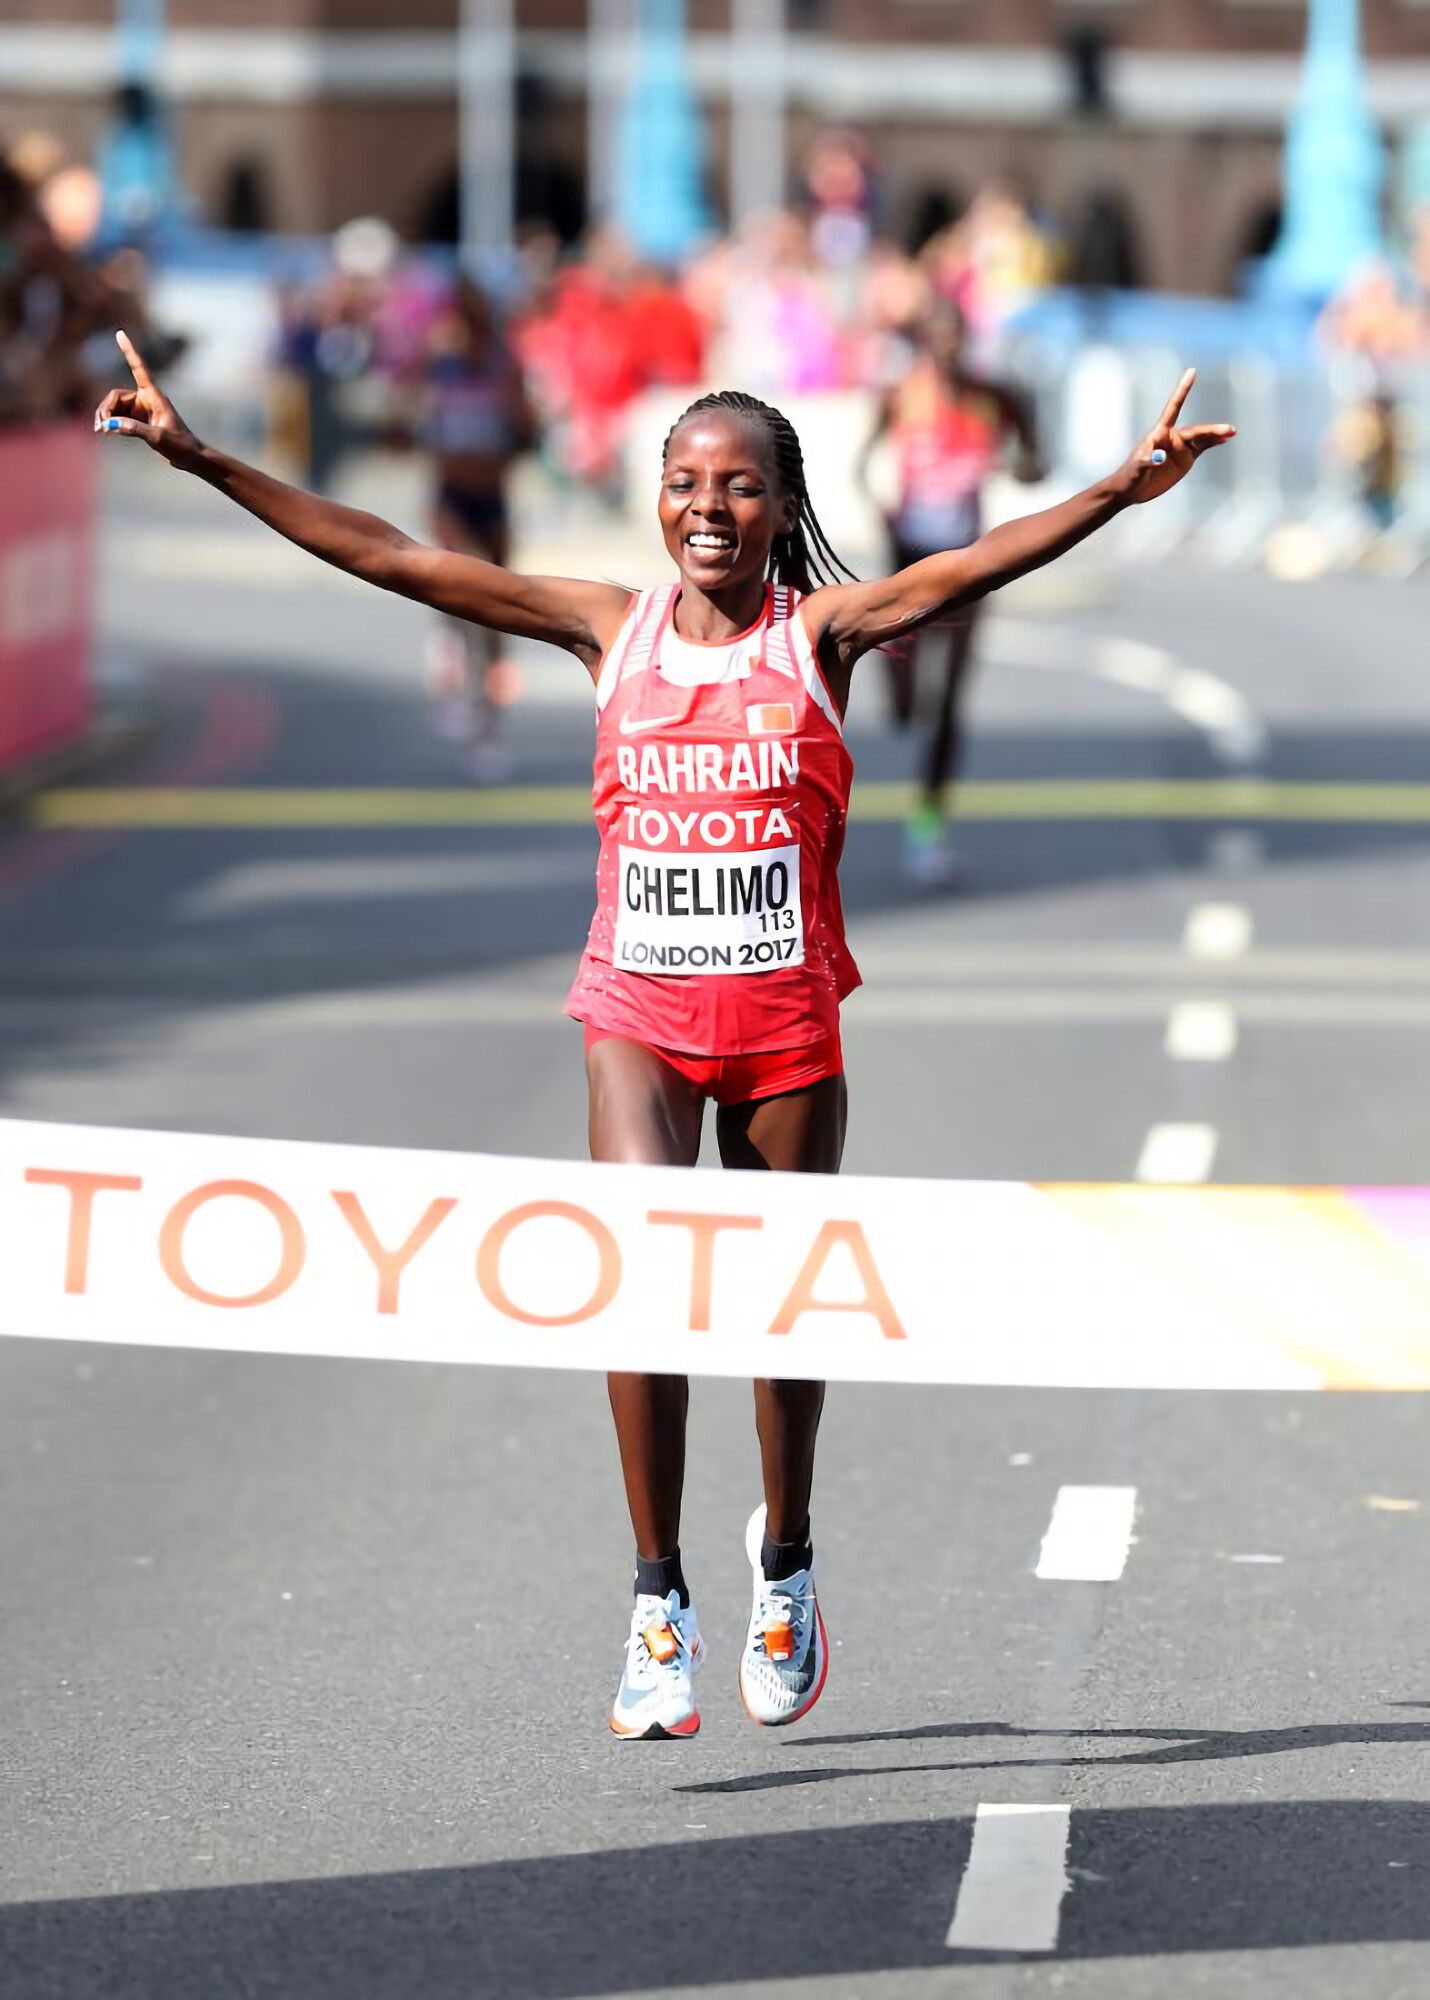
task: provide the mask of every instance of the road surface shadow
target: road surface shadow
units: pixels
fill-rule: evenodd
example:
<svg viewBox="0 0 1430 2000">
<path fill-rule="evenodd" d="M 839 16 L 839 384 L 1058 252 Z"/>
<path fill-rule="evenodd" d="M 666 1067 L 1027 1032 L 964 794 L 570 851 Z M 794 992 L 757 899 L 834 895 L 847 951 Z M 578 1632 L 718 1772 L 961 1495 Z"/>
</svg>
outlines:
<svg viewBox="0 0 1430 2000">
<path fill-rule="evenodd" d="M 1304 1724 L 1272 1729 L 1198 1731 L 1190 1729 L 1027 1729 L 1004 1723 L 949 1722 L 903 1729 L 801 1739 L 800 1750 L 859 1747 L 888 1743 L 999 1739 L 1018 1742 L 1055 1741 L 1068 1745 L 1102 1741 L 1147 1743 L 1150 1747 L 1116 1753 L 942 1760 L 937 1762 L 884 1765 L 809 1766 L 761 1771 L 674 1788 L 696 1794 L 731 1794 L 817 1785 L 848 1778 L 862 1779 L 943 1772 L 1142 1767 L 1234 1760 L 1351 1746 L 1430 1745 L 1430 1720 L 1423 1721 Z M 1426 1707 L 1418 1703 L 1395 1703 L 1397 1707 Z"/>
<path fill-rule="evenodd" d="M 143 1030 L 233 1004 L 387 989 L 492 975 L 551 983 L 557 961 L 575 969 L 592 910 L 596 841 L 590 824 L 422 827 L 387 826 L 37 832 L 15 818 L 0 823 L 0 1087 L 58 1059 L 105 1069 L 116 1059 L 104 1030 L 109 1009 Z M 421 695 L 277 663 L 259 670 L 240 662 L 202 675 L 176 668 L 168 682 L 172 723 L 156 746 L 104 775 L 103 785 L 445 788 L 463 782 L 452 746 L 437 742 Z M 994 909 L 1022 898 L 1203 870 L 1214 822 L 982 820 L 954 829 L 968 864 L 967 888 L 953 908 Z M 1196 731 L 1004 728 L 979 735 L 968 768 L 971 779 L 1225 776 Z M 1280 731 L 1267 775 L 1417 781 L 1427 762 L 1424 731 Z M 942 902 L 903 874 L 899 825 L 854 821 L 841 872 L 843 900 L 851 918 L 920 916 Z M 1261 829 L 1269 870 L 1421 852 L 1430 825 L 1274 825 Z M 525 720 L 520 782 L 582 786 L 589 782 L 590 716 L 561 710 Z M 904 774 L 914 761 L 910 743 L 864 729 L 853 746 L 862 777 L 877 780 Z"/>
<path fill-rule="evenodd" d="M 302 2000 L 564 2000 L 587 1996 L 946 1966 L 955 1960 L 944 1944 L 972 1834 L 968 1818 L 792 1832 L 441 1869 L 27 1903 L 0 1909 L 0 1984 L 29 2000 L 226 2000 L 302 1996 Z M 1059 1957 L 1069 1959 L 1430 1940 L 1430 1805 L 1340 1801 L 1074 1812 Z"/>
</svg>

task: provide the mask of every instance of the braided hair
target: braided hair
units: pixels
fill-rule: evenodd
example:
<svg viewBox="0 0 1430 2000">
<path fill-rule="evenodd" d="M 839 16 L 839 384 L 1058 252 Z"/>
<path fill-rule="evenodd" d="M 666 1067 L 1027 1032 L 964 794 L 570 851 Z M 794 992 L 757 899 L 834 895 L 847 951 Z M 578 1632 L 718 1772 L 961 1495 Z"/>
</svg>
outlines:
<svg viewBox="0 0 1430 2000">
<path fill-rule="evenodd" d="M 767 436 L 777 478 L 786 493 L 796 500 L 798 512 L 793 528 L 774 537 L 769 560 L 769 579 L 807 594 L 820 584 L 835 583 L 840 573 L 854 580 L 853 573 L 832 548 L 818 520 L 809 497 L 801 446 L 793 425 L 781 411 L 742 391 L 724 390 L 706 394 L 695 401 L 678 418 L 668 434 L 661 455 L 664 464 L 676 433 L 689 419 L 708 411 L 730 412 L 755 422 Z"/>
</svg>

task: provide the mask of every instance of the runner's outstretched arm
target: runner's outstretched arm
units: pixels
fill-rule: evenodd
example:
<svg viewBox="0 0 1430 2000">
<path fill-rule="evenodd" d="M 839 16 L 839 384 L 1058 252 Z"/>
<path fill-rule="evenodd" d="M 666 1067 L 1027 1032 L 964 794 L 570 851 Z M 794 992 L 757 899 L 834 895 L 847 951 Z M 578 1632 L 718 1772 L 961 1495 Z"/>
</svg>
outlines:
<svg viewBox="0 0 1430 2000">
<path fill-rule="evenodd" d="M 1201 454 L 1236 435 L 1231 424 L 1178 425 L 1179 415 L 1196 376 L 1189 368 L 1166 405 L 1156 425 L 1117 472 L 1053 508 L 996 527 L 965 548 L 928 557 L 883 580 L 825 587 L 810 598 L 801 609 L 812 641 L 847 669 L 861 654 L 956 606 L 981 598 L 1015 578 L 1053 561 L 1103 526 L 1125 508 L 1158 497 L 1183 479 Z"/>
<path fill-rule="evenodd" d="M 96 410 L 95 429 L 139 438 L 179 469 L 199 477 L 295 544 L 341 570 L 452 615 L 511 635 L 541 640 L 572 652 L 592 671 L 620 628 L 631 594 L 614 585 L 555 578 L 522 576 L 474 557 L 425 546 L 376 516 L 311 495 L 200 442 L 152 380 L 138 352 L 123 332 L 116 337 L 135 378 L 135 389 L 110 391 Z"/>
</svg>

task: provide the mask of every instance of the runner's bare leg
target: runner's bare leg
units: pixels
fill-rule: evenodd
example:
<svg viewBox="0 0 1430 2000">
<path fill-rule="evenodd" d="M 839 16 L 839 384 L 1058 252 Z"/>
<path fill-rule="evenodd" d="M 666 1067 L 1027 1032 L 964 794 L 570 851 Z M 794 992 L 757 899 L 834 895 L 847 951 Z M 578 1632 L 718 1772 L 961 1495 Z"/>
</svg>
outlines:
<svg viewBox="0 0 1430 2000">
<path fill-rule="evenodd" d="M 722 1162 L 726 1167 L 835 1174 L 841 1162 L 847 1119 L 847 1091 L 842 1073 L 803 1090 L 749 1104 L 721 1107 L 716 1118 Z M 764 1378 L 754 1384 L 757 1430 L 760 1446 L 768 1534 L 776 1541 L 798 1541 L 808 1534 L 817 1434 L 825 1396 L 824 1382 Z"/>
<path fill-rule="evenodd" d="M 687 1081 L 639 1042 L 609 1037 L 589 1048 L 586 1059 L 590 1101 L 589 1133 L 591 1157 L 600 1162 L 695 1166 L 699 1152 L 704 1099 Z M 685 1375 L 609 1373 L 608 1386 L 637 1553 L 647 1561 L 674 1554 L 679 1544 L 689 1389 Z"/>
<path fill-rule="evenodd" d="M 963 742 L 962 707 L 980 606 L 971 606 L 960 614 L 948 634 L 948 646 L 942 687 L 931 736 L 925 780 L 925 796 L 927 804 L 942 809 L 946 787 L 961 765 Z"/>
</svg>

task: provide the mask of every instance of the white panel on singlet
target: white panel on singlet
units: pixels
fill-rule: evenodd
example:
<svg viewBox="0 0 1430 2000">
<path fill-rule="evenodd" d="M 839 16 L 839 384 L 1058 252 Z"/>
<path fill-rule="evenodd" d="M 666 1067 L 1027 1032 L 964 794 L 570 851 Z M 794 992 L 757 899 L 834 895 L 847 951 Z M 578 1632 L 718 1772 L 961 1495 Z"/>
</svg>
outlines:
<svg viewBox="0 0 1430 2000">
<path fill-rule="evenodd" d="M 749 677 L 758 661 L 763 630 L 747 634 L 725 646 L 693 643 L 683 640 L 675 631 L 672 624 L 667 624 L 659 642 L 658 668 L 662 678 L 680 687 L 721 685 Z"/>
<path fill-rule="evenodd" d="M 808 693 L 842 736 L 843 724 L 815 658 L 814 651 L 801 615 L 797 607 L 788 621 L 787 628 L 792 637 L 792 651 Z"/>
</svg>

